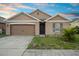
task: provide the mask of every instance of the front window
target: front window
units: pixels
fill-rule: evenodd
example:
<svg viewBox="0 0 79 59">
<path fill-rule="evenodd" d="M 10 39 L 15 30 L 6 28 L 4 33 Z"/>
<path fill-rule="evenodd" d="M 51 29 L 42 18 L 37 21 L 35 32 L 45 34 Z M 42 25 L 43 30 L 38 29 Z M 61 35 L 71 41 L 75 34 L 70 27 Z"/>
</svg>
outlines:
<svg viewBox="0 0 79 59">
<path fill-rule="evenodd" d="M 53 32 L 60 32 L 62 28 L 62 23 L 53 23 Z"/>
</svg>

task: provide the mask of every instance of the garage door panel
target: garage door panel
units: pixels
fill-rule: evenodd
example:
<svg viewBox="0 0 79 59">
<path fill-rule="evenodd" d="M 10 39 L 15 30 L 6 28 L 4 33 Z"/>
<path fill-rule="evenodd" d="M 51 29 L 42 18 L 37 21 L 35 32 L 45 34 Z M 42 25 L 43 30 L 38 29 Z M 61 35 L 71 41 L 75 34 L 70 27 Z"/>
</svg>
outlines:
<svg viewBox="0 0 79 59">
<path fill-rule="evenodd" d="M 35 31 L 35 26 L 33 25 L 28 25 L 22 24 L 18 24 L 16 25 L 11 25 L 11 35 L 34 35 Z"/>
</svg>

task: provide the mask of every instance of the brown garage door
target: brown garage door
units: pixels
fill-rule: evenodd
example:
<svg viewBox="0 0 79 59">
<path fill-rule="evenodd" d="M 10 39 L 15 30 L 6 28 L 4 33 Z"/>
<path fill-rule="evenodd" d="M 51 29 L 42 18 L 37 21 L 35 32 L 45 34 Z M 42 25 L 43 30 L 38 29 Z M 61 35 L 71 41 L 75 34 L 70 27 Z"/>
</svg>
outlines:
<svg viewBox="0 0 79 59">
<path fill-rule="evenodd" d="M 10 28 L 11 34 L 12 35 L 34 35 L 35 33 L 35 26 L 33 25 L 21 24 L 13 24 L 15 25 L 11 25 L 11 30 Z"/>
</svg>

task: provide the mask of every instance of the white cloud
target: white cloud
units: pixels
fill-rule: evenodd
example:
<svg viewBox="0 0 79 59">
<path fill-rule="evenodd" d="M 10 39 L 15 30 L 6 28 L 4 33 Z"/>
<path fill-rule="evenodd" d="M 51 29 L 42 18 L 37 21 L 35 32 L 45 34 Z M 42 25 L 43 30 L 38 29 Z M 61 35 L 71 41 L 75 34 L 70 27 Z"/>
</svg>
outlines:
<svg viewBox="0 0 79 59">
<path fill-rule="evenodd" d="M 3 16 L 4 18 L 8 18 L 12 16 L 13 15 L 18 14 L 16 12 L 6 11 L 0 11 L 0 16 Z"/>
<path fill-rule="evenodd" d="M 10 14 L 12 15 L 8 14 L 0 14 L 0 16 L 1 16 L 7 19 L 15 15 L 16 14 Z"/>
<path fill-rule="evenodd" d="M 47 6 L 49 4 L 47 3 L 36 3 L 33 5 L 42 6 Z"/>
<path fill-rule="evenodd" d="M 51 5 L 52 7 L 56 7 L 55 3 L 52 3 Z"/>
<path fill-rule="evenodd" d="M 34 3 L 36 4 L 32 4 L 35 5 L 38 9 L 47 7 L 48 5 L 48 3 Z"/>
<path fill-rule="evenodd" d="M 36 8 L 29 7 L 31 6 L 24 5 L 20 3 L 11 3 L 7 4 L 0 4 L 0 6 L 4 7 L 2 8 L 6 7 L 15 8 L 22 8 L 34 10 Z"/>
<path fill-rule="evenodd" d="M 12 4 L 12 7 L 21 8 L 29 9 L 34 10 L 35 10 L 35 8 L 25 5 L 19 3 L 17 4 Z"/>
<path fill-rule="evenodd" d="M 0 4 L 0 16 L 4 16 L 8 18 L 9 17 L 12 15 L 16 14 L 17 12 L 12 11 L 14 10 L 18 10 L 16 9 L 21 8 L 34 10 L 36 9 L 26 5 L 24 5 L 20 3 L 6 3 L 4 4 Z"/>
<path fill-rule="evenodd" d="M 71 10 L 73 9 L 70 7 L 66 9 Z"/>
<path fill-rule="evenodd" d="M 45 7 L 49 6 L 49 4 L 47 3 L 36 3 L 33 5 L 35 5 L 39 7 Z M 51 2 L 50 6 L 54 6 L 53 7 L 56 5 L 52 3 Z"/>
<path fill-rule="evenodd" d="M 71 3 L 72 6 L 79 6 L 79 3 Z"/>
</svg>

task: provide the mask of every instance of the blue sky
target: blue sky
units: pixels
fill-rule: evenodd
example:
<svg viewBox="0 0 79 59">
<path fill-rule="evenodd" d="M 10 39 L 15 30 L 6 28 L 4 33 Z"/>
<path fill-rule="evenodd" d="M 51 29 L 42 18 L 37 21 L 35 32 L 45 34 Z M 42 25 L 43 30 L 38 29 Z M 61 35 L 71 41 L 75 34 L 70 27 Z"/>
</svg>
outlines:
<svg viewBox="0 0 79 59">
<path fill-rule="evenodd" d="M 79 17 L 79 4 L 77 3 L 69 3 L 71 4 L 67 3 L 5 3 L 7 4 L 3 3 L 5 4 L 0 4 L 0 16 L 2 16 L 6 18 L 8 18 L 20 12 L 23 12 L 30 13 L 35 10 L 38 9 L 49 14 L 49 15 L 53 15 L 52 16 L 57 13 L 61 13 L 66 16 L 72 18 L 74 18 Z"/>
</svg>

